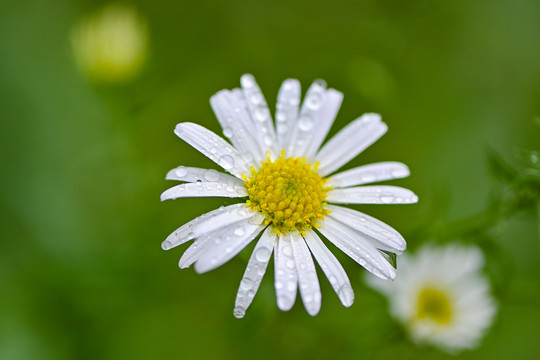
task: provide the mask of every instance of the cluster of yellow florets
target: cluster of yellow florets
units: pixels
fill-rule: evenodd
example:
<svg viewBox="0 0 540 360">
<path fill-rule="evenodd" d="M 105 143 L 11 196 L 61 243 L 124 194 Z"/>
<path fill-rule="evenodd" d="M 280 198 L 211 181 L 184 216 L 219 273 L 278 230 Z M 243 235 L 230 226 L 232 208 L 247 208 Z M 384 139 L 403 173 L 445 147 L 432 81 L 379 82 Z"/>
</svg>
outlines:
<svg viewBox="0 0 540 360">
<path fill-rule="evenodd" d="M 275 230 L 283 234 L 296 230 L 301 233 L 314 227 L 318 227 L 317 221 L 330 211 L 324 209 L 326 193 L 330 188 L 324 186 L 326 179 L 322 178 L 316 171 L 317 165 L 313 166 L 307 164 L 305 158 L 285 158 L 283 151 L 281 156 L 272 162 L 269 157 L 258 170 L 251 166 L 251 178 L 245 177 L 245 184 L 248 190 L 249 199 L 247 203 L 252 209 L 265 215 L 267 224 L 272 224 Z"/>
</svg>

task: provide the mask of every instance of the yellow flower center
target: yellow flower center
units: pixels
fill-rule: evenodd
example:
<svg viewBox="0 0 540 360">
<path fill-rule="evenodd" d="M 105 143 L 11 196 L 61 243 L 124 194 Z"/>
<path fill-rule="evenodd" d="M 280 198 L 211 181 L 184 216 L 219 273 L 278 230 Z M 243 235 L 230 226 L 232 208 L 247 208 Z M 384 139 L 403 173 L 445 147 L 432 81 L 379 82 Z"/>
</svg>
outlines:
<svg viewBox="0 0 540 360">
<path fill-rule="evenodd" d="M 255 211 L 262 213 L 266 218 L 266 223 L 273 225 L 275 231 L 283 234 L 295 231 L 302 233 L 314 227 L 318 227 L 318 220 L 330 211 L 323 209 L 327 205 L 324 201 L 327 192 L 331 188 L 323 186 L 327 179 L 321 177 L 316 171 L 317 165 L 307 164 L 305 158 L 285 158 L 283 151 L 281 156 L 272 162 L 269 157 L 258 170 L 251 166 L 251 178 L 244 178 L 249 198 L 246 203 Z"/>
<path fill-rule="evenodd" d="M 444 292 L 434 288 L 426 287 L 419 294 L 417 306 L 417 312 L 416 316 L 418 320 L 426 319 L 430 319 L 440 325 L 444 325 L 450 323 L 452 319 L 452 307 L 451 302 L 447 294 Z"/>
</svg>

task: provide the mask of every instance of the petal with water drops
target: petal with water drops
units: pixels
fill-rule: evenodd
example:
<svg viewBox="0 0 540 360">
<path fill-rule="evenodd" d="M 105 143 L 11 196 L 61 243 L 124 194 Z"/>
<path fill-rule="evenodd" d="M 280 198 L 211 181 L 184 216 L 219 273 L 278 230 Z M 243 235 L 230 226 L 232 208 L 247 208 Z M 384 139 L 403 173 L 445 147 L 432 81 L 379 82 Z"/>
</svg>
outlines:
<svg viewBox="0 0 540 360">
<path fill-rule="evenodd" d="M 346 226 L 328 217 L 321 223 L 319 231 L 330 241 L 346 254 L 362 266 L 375 275 L 384 279 L 394 279 L 397 271 L 388 263 L 384 257 L 373 245 L 348 231 Z"/>
<path fill-rule="evenodd" d="M 267 227 L 255 247 L 248 263 L 239 287 L 235 301 L 234 316 L 241 319 L 250 305 L 259 287 L 266 270 L 268 264 L 271 258 L 274 247 L 278 237 L 272 231 L 272 227 Z"/>
<path fill-rule="evenodd" d="M 297 286 L 298 282 L 297 273 L 291 242 L 291 235 L 282 235 L 279 236 L 275 253 L 275 281 L 274 283 L 278 308 L 283 311 L 289 311 L 293 306 L 296 298 Z"/>
<path fill-rule="evenodd" d="M 380 162 L 378 163 L 370 164 L 350 169 L 332 176 L 326 185 L 336 188 L 340 188 L 361 185 L 369 183 L 377 182 L 401 178 L 407 177 L 410 173 L 408 167 L 404 164 L 397 162 Z"/>
<path fill-rule="evenodd" d="M 249 154 L 248 158 L 254 159 L 254 165 L 264 158 L 264 153 L 258 143 L 257 136 L 254 136 L 255 131 L 255 127 L 248 114 L 244 100 L 239 98 L 235 95 L 234 91 L 223 90 L 211 97 L 210 102 L 213 109 L 223 129 L 224 136 L 228 138 L 236 148 L 245 155 Z"/>
<path fill-rule="evenodd" d="M 269 151 L 275 156 L 279 154 L 278 143 L 274 126 L 268 106 L 260 89 L 254 78 L 251 74 L 244 74 L 241 78 L 242 91 L 250 114 L 258 134 L 259 140 L 261 141 L 260 145 L 264 151 L 264 152 Z"/>
<path fill-rule="evenodd" d="M 287 148 L 292 131 L 295 128 L 298 116 L 301 92 L 300 82 L 295 79 L 288 79 L 283 82 L 278 94 L 276 109 L 276 120 L 275 118 L 278 139 L 281 149 L 285 149 Z"/>
<path fill-rule="evenodd" d="M 255 224 L 246 221 L 235 223 L 224 229 L 220 235 L 214 238 L 200 257 L 195 264 L 195 270 L 199 273 L 203 273 L 214 269 L 224 264 L 235 256 L 257 236 L 264 228 L 264 226 Z"/>
<path fill-rule="evenodd" d="M 237 150 L 223 139 L 211 131 L 197 124 L 187 122 L 178 124 L 175 129 L 175 134 L 220 166 L 225 170 L 242 180 L 242 173 L 248 173 L 251 163 L 245 160 Z"/>
<path fill-rule="evenodd" d="M 314 231 L 307 231 L 304 238 L 310 250 L 323 271 L 327 277 L 334 290 L 338 296 L 342 304 L 346 307 L 350 307 L 354 301 L 354 294 L 348 277 L 342 266 L 337 259 L 322 241 Z"/>
<path fill-rule="evenodd" d="M 161 201 L 190 197 L 228 197 L 230 198 L 247 197 L 248 195 L 247 191 L 244 185 L 236 185 L 218 183 L 200 182 L 194 183 L 184 183 L 165 190 L 161 195 Z"/>
<path fill-rule="evenodd" d="M 312 317 L 319 313 L 321 305 L 321 294 L 320 287 L 314 263 L 309 250 L 302 236 L 293 234 L 291 242 L 297 271 L 299 288 L 304 305 L 307 311 Z"/>
<path fill-rule="evenodd" d="M 328 205 L 326 208 L 332 212 L 326 216 L 328 216 L 343 224 L 348 226 L 361 233 L 367 235 L 366 239 L 367 239 L 377 248 L 393 252 L 397 254 L 401 254 L 406 249 L 407 245 L 405 239 L 393 228 L 379 220 L 365 214 L 352 209 L 333 205 Z"/>
<path fill-rule="evenodd" d="M 316 156 L 316 161 L 320 161 L 319 172 L 323 177 L 335 171 L 355 157 L 381 137 L 387 130 L 386 124 L 382 122 L 379 114 L 368 113 L 363 115 L 345 127 L 327 142 L 320 150 Z"/>
<path fill-rule="evenodd" d="M 329 202 L 351 204 L 409 204 L 418 202 L 418 197 L 411 191 L 404 188 L 393 186 L 358 186 L 360 187 L 340 188 L 328 191 L 326 200 Z"/>
</svg>

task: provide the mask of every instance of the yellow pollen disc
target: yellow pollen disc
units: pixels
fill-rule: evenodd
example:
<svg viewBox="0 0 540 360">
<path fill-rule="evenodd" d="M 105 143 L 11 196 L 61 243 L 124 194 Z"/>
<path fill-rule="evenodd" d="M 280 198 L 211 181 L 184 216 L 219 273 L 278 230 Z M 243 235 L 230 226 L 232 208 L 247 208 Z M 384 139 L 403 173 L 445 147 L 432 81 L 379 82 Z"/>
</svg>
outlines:
<svg viewBox="0 0 540 360">
<path fill-rule="evenodd" d="M 425 287 L 419 294 L 417 306 L 417 312 L 416 316 L 418 320 L 426 319 L 430 319 L 440 325 L 444 325 L 450 323 L 452 319 L 452 307 L 450 299 L 446 293 L 437 289 L 429 287 Z"/>
<path fill-rule="evenodd" d="M 265 162 L 261 162 L 262 166 L 257 170 L 251 166 L 251 177 L 244 178 L 248 193 L 249 199 L 246 204 L 254 210 L 262 213 L 266 218 L 267 224 L 272 224 L 275 230 L 283 234 L 294 231 L 302 233 L 314 227 L 318 227 L 318 220 L 330 211 L 323 209 L 327 205 L 324 201 L 327 192 L 331 188 L 323 186 L 327 179 L 323 178 L 316 172 L 317 164 L 313 166 L 306 163 L 305 158 L 285 158 L 283 151 L 281 156 L 272 162 L 269 157 Z"/>
</svg>

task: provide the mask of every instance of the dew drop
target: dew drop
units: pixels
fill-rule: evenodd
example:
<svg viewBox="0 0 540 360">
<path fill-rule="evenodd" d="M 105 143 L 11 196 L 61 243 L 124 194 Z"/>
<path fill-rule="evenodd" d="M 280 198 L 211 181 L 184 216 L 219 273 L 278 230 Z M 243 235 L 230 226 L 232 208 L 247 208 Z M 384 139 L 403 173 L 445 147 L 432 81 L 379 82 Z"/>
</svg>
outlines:
<svg viewBox="0 0 540 360">
<path fill-rule="evenodd" d="M 203 177 L 206 181 L 213 182 L 219 180 L 219 174 L 216 170 L 212 169 L 208 169 L 204 174 Z"/>
<path fill-rule="evenodd" d="M 300 102 L 300 99 L 297 97 L 291 97 L 289 100 L 289 104 L 292 106 L 298 106 Z"/>
<path fill-rule="evenodd" d="M 277 297 L 277 303 L 279 308 L 281 309 L 285 309 L 289 307 L 290 305 L 290 301 L 288 297 L 284 295 L 282 295 Z"/>
<path fill-rule="evenodd" d="M 260 122 L 264 122 L 267 118 L 268 113 L 265 107 L 257 107 L 254 112 L 254 116 L 256 120 Z"/>
<path fill-rule="evenodd" d="M 239 209 L 238 210 L 238 214 L 243 217 L 247 216 L 248 214 L 248 213 L 247 209 L 246 209 L 242 207 Z"/>
<path fill-rule="evenodd" d="M 285 122 L 286 120 L 286 116 L 285 112 L 281 111 L 278 111 L 276 114 L 276 118 L 277 122 Z"/>
<path fill-rule="evenodd" d="M 376 175 L 374 173 L 370 172 L 364 172 L 366 173 L 362 174 L 362 178 L 363 182 L 368 183 L 376 181 Z"/>
<path fill-rule="evenodd" d="M 293 281 L 289 281 L 287 284 L 287 290 L 291 292 L 295 290 L 296 289 L 296 285 L 297 283 Z"/>
<path fill-rule="evenodd" d="M 255 253 L 255 258 L 260 262 L 266 262 L 270 259 L 271 253 L 271 252 L 268 248 L 262 247 L 260 247 Z"/>
<path fill-rule="evenodd" d="M 337 282 L 337 278 L 333 275 L 332 275 L 330 276 L 329 277 L 329 282 L 333 285 Z"/>
<path fill-rule="evenodd" d="M 321 94 L 319 93 L 313 93 L 307 100 L 307 105 L 310 109 L 315 110 L 319 109 L 321 107 L 322 103 Z"/>
<path fill-rule="evenodd" d="M 394 197 L 391 195 L 384 195 L 380 197 L 380 200 L 384 203 L 392 203 L 390 202 L 394 201 Z"/>
<path fill-rule="evenodd" d="M 286 266 L 291 269 L 294 269 L 295 267 L 295 262 L 291 259 L 290 259 L 286 261 Z"/>
<path fill-rule="evenodd" d="M 253 283 L 254 282 L 250 279 L 248 278 L 244 278 L 241 280 L 240 287 L 245 290 L 246 290 L 251 288 Z"/>
<path fill-rule="evenodd" d="M 348 307 L 351 306 L 354 301 L 354 293 L 352 289 L 348 284 L 344 284 L 338 291 L 338 295 L 340 299 L 344 306 Z"/>
<path fill-rule="evenodd" d="M 227 127 L 223 129 L 223 133 L 227 138 L 231 138 L 233 135 L 233 131 L 229 128 Z"/>
<path fill-rule="evenodd" d="M 240 319 L 244 317 L 245 315 L 245 309 L 243 307 L 239 306 L 238 306 L 234 308 L 233 314 L 236 318 Z"/>
<path fill-rule="evenodd" d="M 254 94 L 250 96 L 250 101 L 254 104 L 258 105 L 262 103 L 263 103 L 263 98 L 261 94 L 257 93 Z"/>
<path fill-rule="evenodd" d="M 186 168 L 182 166 L 183 167 L 178 167 L 175 172 L 177 177 L 180 178 L 181 178 L 185 177 L 188 173 L 187 169 Z"/>
<path fill-rule="evenodd" d="M 163 250 L 168 250 L 172 248 L 172 243 L 169 241 L 166 241 L 162 242 L 161 246 Z"/>
<path fill-rule="evenodd" d="M 275 286 L 276 289 L 280 289 L 283 288 L 283 283 L 280 281 L 276 281 Z"/>
<path fill-rule="evenodd" d="M 292 254 L 292 249 L 290 245 L 286 245 L 288 246 L 284 246 L 283 251 L 283 253 L 287 256 L 291 256 Z"/>
<path fill-rule="evenodd" d="M 226 170 L 230 170 L 234 165 L 234 158 L 230 155 L 224 155 L 219 158 L 219 165 L 223 167 Z"/>
<path fill-rule="evenodd" d="M 303 131 L 308 131 L 313 128 L 314 122 L 312 116 L 308 114 L 304 114 L 299 120 L 298 127 Z"/>
<path fill-rule="evenodd" d="M 239 227 L 241 226 L 237 227 L 234 231 L 234 234 L 238 236 L 240 236 L 244 235 L 245 231 L 244 231 L 243 227 Z"/>
<path fill-rule="evenodd" d="M 236 191 L 236 192 L 239 196 L 244 197 L 248 195 L 247 191 L 243 188 L 238 188 Z"/>
<path fill-rule="evenodd" d="M 272 145 L 273 141 L 271 136 L 267 135 L 265 136 L 264 136 L 263 140 L 264 144 L 268 146 Z"/>
</svg>

